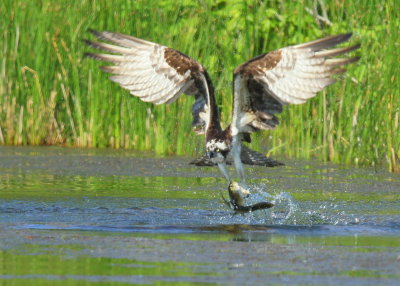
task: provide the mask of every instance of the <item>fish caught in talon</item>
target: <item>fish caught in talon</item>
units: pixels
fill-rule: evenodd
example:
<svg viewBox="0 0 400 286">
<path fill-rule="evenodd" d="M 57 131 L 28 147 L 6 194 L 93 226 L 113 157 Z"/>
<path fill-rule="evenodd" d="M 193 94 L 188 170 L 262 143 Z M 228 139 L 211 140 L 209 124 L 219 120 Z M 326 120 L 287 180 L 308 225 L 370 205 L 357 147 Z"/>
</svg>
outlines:
<svg viewBox="0 0 400 286">
<path fill-rule="evenodd" d="M 246 189 L 238 183 L 233 181 L 232 180 L 229 184 L 228 189 L 230 200 L 229 202 L 224 199 L 224 200 L 228 206 L 229 205 L 235 212 L 243 213 L 250 212 L 263 209 L 270 208 L 274 206 L 275 205 L 269 202 L 261 202 L 251 205 L 245 206 L 244 203 L 244 198 L 248 198 L 250 194 L 249 190 Z"/>
</svg>

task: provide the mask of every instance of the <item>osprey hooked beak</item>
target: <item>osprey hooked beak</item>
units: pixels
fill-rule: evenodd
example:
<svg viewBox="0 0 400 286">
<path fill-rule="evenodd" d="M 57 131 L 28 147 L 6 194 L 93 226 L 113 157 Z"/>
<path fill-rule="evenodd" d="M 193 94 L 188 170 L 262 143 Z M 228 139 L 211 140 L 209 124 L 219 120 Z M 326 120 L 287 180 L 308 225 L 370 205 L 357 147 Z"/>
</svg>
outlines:
<svg viewBox="0 0 400 286">
<path fill-rule="evenodd" d="M 213 162 L 217 164 L 224 163 L 226 158 L 225 157 L 221 152 L 215 151 L 208 151 L 207 154 L 208 158 Z"/>
<path fill-rule="evenodd" d="M 215 157 L 215 152 L 211 151 L 207 152 L 207 155 L 209 159 L 211 159 Z"/>
</svg>

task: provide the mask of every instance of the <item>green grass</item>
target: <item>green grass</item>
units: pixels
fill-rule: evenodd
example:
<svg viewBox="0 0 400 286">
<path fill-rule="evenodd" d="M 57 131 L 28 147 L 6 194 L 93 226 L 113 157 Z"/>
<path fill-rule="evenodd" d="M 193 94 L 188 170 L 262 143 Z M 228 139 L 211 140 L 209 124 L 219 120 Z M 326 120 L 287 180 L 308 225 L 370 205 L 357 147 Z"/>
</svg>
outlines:
<svg viewBox="0 0 400 286">
<path fill-rule="evenodd" d="M 86 29 L 109 30 L 130 34 L 176 48 L 198 60 L 207 67 L 214 81 L 223 121 L 229 122 L 231 110 L 231 82 L 233 69 L 242 62 L 258 54 L 281 47 L 314 39 L 327 35 L 354 31 L 353 43 L 360 42 L 363 48 L 355 54 L 362 56 L 360 62 L 349 67 L 347 73 L 334 85 L 305 105 L 288 107 L 282 115 L 279 128 L 256 136 L 253 147 L 273 155 L 304 158 L 316 157 L 322 160 L 361 165 L 372 165 L 386 161 L 391 171 L 399 171 L 400 143 L 399 120 L 400 105 L 399 92 L 399 40 L 400 12 L 394 1 L 325 1 L 325 9 L 318 7 L 320 15 L 325 10 L 332 25 L 317 22 L 305 7 L 312 8 L 315 1 L 182 1 L 108 1 L 104 0 L 78 1 L 61 0 L 57 1 L 2 0 L 0 6 L 0 144 L 18 145 L 58 144 L 68 146 L 128 148 L 140 150 L 153 150 L 159 154 L 187 154 L 202 153 L 204 139 L 193 134 L 190 124 L 192 98 L 183 96 L 173 105 L 154 106 L 131 97 L 127 92 L 108 80 L 106 75 L 98 69 L 99 63 L 83 57 L 84 52 L 90 50 L 81 40 L 90 36 Z"/>
</svg>

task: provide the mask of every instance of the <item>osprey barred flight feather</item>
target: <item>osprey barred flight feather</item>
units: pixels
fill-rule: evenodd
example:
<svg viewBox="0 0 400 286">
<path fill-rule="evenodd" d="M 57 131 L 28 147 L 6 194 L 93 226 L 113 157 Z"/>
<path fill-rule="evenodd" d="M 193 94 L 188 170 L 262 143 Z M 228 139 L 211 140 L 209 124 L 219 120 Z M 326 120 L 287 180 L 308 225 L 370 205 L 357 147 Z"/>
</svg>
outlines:
<svg viewBox="0 0 400 286">
<path fill-rule="evenodd" d="M 226 179 L 231 183 L 231 178 L 226 167 L 228 155 L 232 157 L 241 182 L 245 184 L 245 177 L 243 163 L 267 165 L 272 164 L 270 159 L 242 145 L 243 140 L 249 142 L 251 133 L 275 128 L 279 122 L 276 115 L 282 112 L 283 106 L 290 104 L 300 104 L 315 96 L 320 91 L 335 82 L 334 75 L 345 72 L 344 65 L 357 61 L 359 57 L 348 57 L 340 58 L 334 57 L 358 49 L 360 44 L 339 48 L 334 48 L 339 44 L 349 40 L 351 33 L 332 36 L 301 44 L 286 47 L 257 56 L 236 68 L 233 73 L 233 109 L 231 123 L 223 130 L 221 126 L 212 82 L 207 71 L 200 63 L 178 51 L 162 45 L 119 33 L 105 31 L 101 32 L 90 30 L 101 42 L 86 40 L 87 45 L 109 53 L 86 53 L 89 57 L 114 64 L 102 67 L 104 71 L 113 74 L 110 79 L 129 91 L 133 95 L 138 97 L 143 101 L 156 104 L 173 103 L 181 94 L 194 95 L 195 102 L 192 107 L 194 132 L 204 134 L 208 161 L 217 165 Z"/>
</svg>

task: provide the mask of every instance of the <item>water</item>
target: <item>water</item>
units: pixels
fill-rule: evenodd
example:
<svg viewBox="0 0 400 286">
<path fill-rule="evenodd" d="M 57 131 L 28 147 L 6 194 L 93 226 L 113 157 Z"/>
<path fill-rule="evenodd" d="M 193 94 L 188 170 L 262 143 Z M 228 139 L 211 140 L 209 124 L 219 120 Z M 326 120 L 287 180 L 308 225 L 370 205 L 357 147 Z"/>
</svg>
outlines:
<svg viewBox="0 0 400 286">
<path fill-rule="evenodd" d="M 0 285 L 16 285 L 101 284 L 105 285 L 148 284 L 173 285 L 199 283 L 233 285 L 297 284 L 322 285 L 400 285 L 400 176 L 387 173 L 384 169 L 346 167 L 312 162 L 286 161 L 287 166 L 270 169 L 260 167 L 246 168 L 252 192 L 248 204 L 264 200 L 275 202 L 275 207 L 245 215 L 236 215 L 222 203 L 220 190 L 226 192 L 226 184 L 216 168 L 199 168 L 188 165 L 189 158 L 155 158 L 150 155 L 124 151 L 67 149 L 50 147 L 32 148 L 0 147 Z"/>
</svg>

